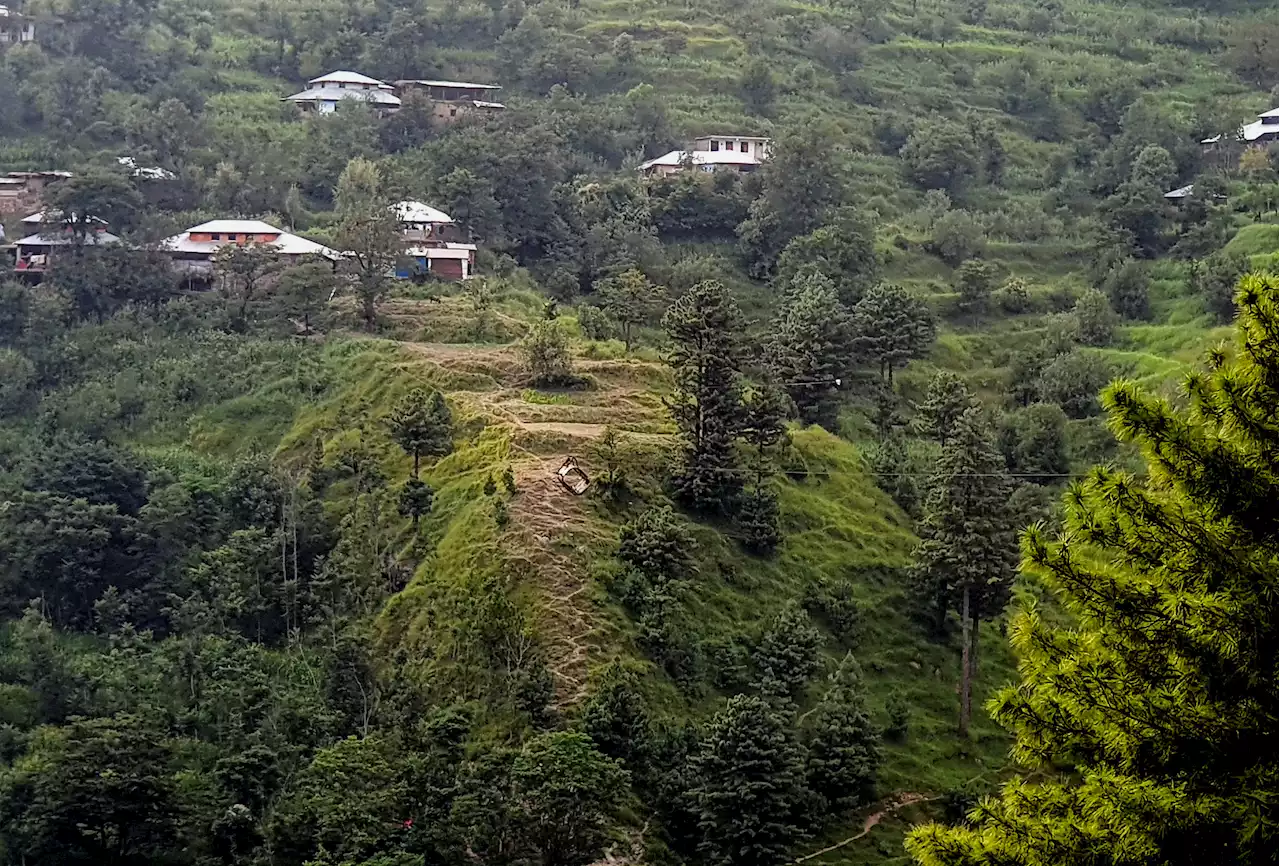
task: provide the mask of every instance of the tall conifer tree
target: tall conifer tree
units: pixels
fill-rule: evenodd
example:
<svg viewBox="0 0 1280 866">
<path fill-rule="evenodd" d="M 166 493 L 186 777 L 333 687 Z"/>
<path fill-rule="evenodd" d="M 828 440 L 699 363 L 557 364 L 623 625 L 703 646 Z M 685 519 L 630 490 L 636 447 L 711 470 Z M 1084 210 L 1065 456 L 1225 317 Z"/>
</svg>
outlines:
<svg viewBox="0 0 1280 866">
<path fill-rule="evenodd" d="M 1102 467 L 1068 491 L 1064 532 L 1051 541 L 1038 526 L 1024 536 L 1024 568 L 1050 590 L 1070 615 L 1067 624 L 1054 624 L 1033 607 L 1020 613 L 1010 631 L 1020 658 L 1021 683 L 1002 691 L 990 704 L 994 717 L 1015 735 L 1014 757 L 1026 768 L 1049 776 L 1008 781 L 999 796 L 981 801 L 967 827 L 926 826 L 911 833 L 907 847 L 923 866 L 1079 864 L 1248 864 L 1277 862 L 1277 294 L 1275 278 L 1253 275 L 1241 283 L 1237 350 L 1211 352 L 1208 371 L 1187 379 L 1188 411 L 1122 381 L 1109 388 L 1104 399 L 1118 437 L 1143 449 L 1149 471 L 1145 478 Z"/>
<path fill-rule="evenodd" d="M 1008 503 L 1012 487 L 990 428 L 980 409 L 972 408 L 961 416 L 944 446 L 936 474 L 932 477 L 919 533 L 922 541 L 916 552 L 913 581 L 926 604 L 934 605 L 940 619 L 951 609 L 959 611 L 963 632 L 962 643 L 960 732 L 967 735 L 978 622 L 998 614 L 1005 603 L 1016 565 L 1017 547 L 1015 519 Z"/>
<path fill-rule="evenodd" d="M 807 778 L 810 789 L 822 797 L 829 811 L 846 810 L 871 801 L 874 795 L 876 775 L 881 758 L 879 735 L 871 721 L 864 702 L 860 670 L 852 655 L 848 655 L 830 678 L 829 687 L 809 720 L 810 734 L 808 743 Z"/>
<path fill-rule="evenodd" d="M 742 388 L 740 378 L 740 349 L 736 332 L 741 318 L 738 306 L 722 283 L 708 280 L 693 287 L 664 316 L 663 324 L 673 348 L 668 360 L 675 375 L 675 391 L 669 407 L 685 442 L 682 456 L 671 481 L 678 498 L 697 510 L 732 512 L 743 482 L 735 451 L 735 441 L 742 419 Z"/>
<path fill-rule="evenodd" d="M 830 424 L 834 422 L 836 392 L 850 355 L 851 343 L 847 312 L 842 304 L 832 281 L 822 273 L 800 273 L 793 279 L 781 310 L 772 323 L 770 339 L 766 346 L 766 355 L 771 370 L 786 389 L 805 422 Z"/>
<path fill-rule="evenodd" d="M 692 794 L 707 861 L 715 866 L 773 866 L 784 861 L 790 846 L 802 834 L 796 810 L 803 798 L 803 753 L 791 736 L 781 715 L 760 697 L 740 695 L 731 698 L 724 709 L 714 718 L 694 762 L 698 780 Z"/>
</svg>

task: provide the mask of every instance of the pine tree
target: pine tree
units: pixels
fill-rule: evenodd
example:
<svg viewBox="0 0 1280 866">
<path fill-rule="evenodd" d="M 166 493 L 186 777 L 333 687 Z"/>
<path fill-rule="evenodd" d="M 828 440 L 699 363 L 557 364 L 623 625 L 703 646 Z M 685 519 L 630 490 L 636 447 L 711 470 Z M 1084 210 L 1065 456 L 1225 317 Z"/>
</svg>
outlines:
<svg viewBox="0 0 1280 866">
<path fill-rule="evenodd" d="M 977 405 L 976 399 L 963 380 L 953 372 L 944 370 L 936 373 L 930 381 L 924 402 L 917 406 L 917 415 L 914 426 L 923 435 L 942 445 L 952 435 L 958 422 L 965 412 Z"/>
<path fill-rule="evenodd" d="M 923 866 L 1077 863 L 1136 864 L 1275 863 L 1277 847 L 1277 399 L 1277 294 L 1275 278 L 1252 275 L 1240 283 L 1237 353 L 1211 352 L 1208 371 L 1188 378 L 1189 408 L 1176 407 L 1127 381 L 1110 387 L 1104 399 L 1119 439 L 1142 448 L 1149 472 L 1142 478 L 1111 468 L 1097 468 L 1065 497 L 1066 528 L 1052 541 L 1037 527 L 1024 540 L 1025 570 L 1055 596 L 1069 615 L 1061 626 L 1030 607 L 1010 627 L 1022 682 L 999 693 L 990 706 L 994 717 L 1015 735 L 1014 757 L 1026 768 L 1051 773 L 1034 781 L 1016 778 L 973 810 L 971 827 L 928 826 L 913 831 L 907 847 Z"/>
<path fill-rule="evenodd" d="M 894 368 L 906 364 L 910 359 L 922 357 L 936 337 L 936 326 L 931 312 L 926 304 L 902 287 L 890 284 L 881 284 L 868 291 L 853 309 L 852 326 L 856 351 L 861 358 L 878 366 L 882 380 L 892 386 Z"/>
<path fill-rule="evenodd" d="M 696 510 L 732 513 L 743 482 L 735 451 L 735 440 L 741 420 L 742 398 L 739 369 L 740 353 L 737 336 L 741 315 L 728 290 L 719 282 L 709 281 L 696 285 L 669 309 L 662 322 L 673 347 L 668 362 L 674 371 L 675 389 L 669 408 L 684 440 L 683 452 L 671 480 L 676 497 Z"/>
<path fill-rule="evenodd" d="M 795 697 L 802 691 L 821 665 L 820 653 L 823 642 L 822 634 L 813 624 L 807 611 L 795 604 L 788 604 L 770 623 L 760 637 L 752 653 L 752 659 L 759 671 L 762 691 L 778 697 Z"/>
<path fill-rule="evenodd" d="M 429 396 L 423 389 L 413 389 L 395 404 L 386 422 L 393 438 L 413 460 L 412 479 L 418 480 L 421 457 L 441 457 L 450 453 L 453 447 L 452 426 L 452 415 L 440 391 L 432 391 Z"/>
<path fill-rule="evenodd" d="M 1016 529 L 1008 503 L 1012 487 L 988 424 L 977 407 L 962 415 L 951 438 L 946 441 L 935 475 L 931 478 L 919 534 L 922 540 L 915 554 L 912 579 L 923 602 L 932 606 L 940 628 L 947 611 L 958 607 L 963 631 L 962 644 L 960 733 L 967 734 L 970 712 L 970 699 L 978 623 L 1001 612 L 1016 565 Z"/>
<path fill-rule="evenodd" d="M 699 846 L 712 866 L 775 866 L 783 862 L 792 843 L 802 835 L 797 813 L 803 794 L 803 753 L 788 731 L 787 722 L 762 698 L 740 695 L 731 698 L 723 710 L 714 717 L 692 763 L 697 781 L 691 795 L 703 839 Z"/>
<path fill-rule="evenodd" d="M 634 672 L 615 663 L 605 670 L 595 690 L 584 704 L 581 721 L 582 731 L 588 735 L 602 754 L 617 760 L 633 771 L 648 758 L 650 727 L 648 711 L 640 691 L 638 678 Z"/>
<path fill-rule="evenodd" d="M 622 527 L 619 534 L 619 560 L 653 579 L 668 581 L 686 578 L 693 565 L 694 540 L 688 530 L 670 507 L 662 506 L 648 509 Z"/>
<path fill-rule="evenodd" d="M 792 280 L 782 307 L 770 329 L 772 335 L 765 347 L 769 368 L 786 389 L 804 421 L 832 425 L 839 379 L 844 376 L 851 347 L 848 316 L 830 279 L 820 273 L 800 273 Z"/>
<path fill-rule="evenodd" d="M 786 422 L 790 403 L 784 391 L 774 386 L 755 387 L 747 394 L 740 433 L 743 441 L 751 450 L 750 459 L 751 486 L 743 496 L 738 508 L 737 523 L 744 536 L 744 544 L 750 551 L 760 554 L 771 553 L 782 540 L 779 501 L 772 483 L 780 443 L 787 443 Z"/>
<path fill-rule="evenodd" d="M 433 506 L 435 491 L 430 485 L 416 478 L 411 478 L 401 487 L 398 504 L 398 510 L 401 515 L 410 517 L 415 530 L 421 518 L 429 514 Z"/>
<path fill-rule="evenodd" d="M 829 812 L 845 811 L 870 802 L 874 797 L 876 776 L 881 759 L 879 735 L 866 710 L 859 666 L 851 655 L 846 655 L 839 668 L 831 675 L 827 691 L 808 719 L 807 770 L 808 787 L 824 799 Z"/>
<path fill-rule="evenodd" d="M 956 269 L 954 286 L 960 296 L 960 304 L 962 308 L 970 310 L 980 310 L 985 308 L 988 299 L 994 288 L 997 277 L 993 267 L 981 259 L 967 259 Z"/>
</svg>

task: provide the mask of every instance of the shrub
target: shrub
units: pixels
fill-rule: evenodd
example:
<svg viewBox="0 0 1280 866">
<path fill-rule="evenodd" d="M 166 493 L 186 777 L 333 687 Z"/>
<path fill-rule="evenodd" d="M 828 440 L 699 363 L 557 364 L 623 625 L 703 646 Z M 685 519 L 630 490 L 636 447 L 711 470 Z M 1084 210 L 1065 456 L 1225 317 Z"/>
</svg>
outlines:
<svg viewBox="0 0 1280 866">
<path fill-rule="evenodd" d="M 525 373 L 534 386 L 548 385 L 552 386 L 569 384 L 574 380 L 568 338 L 557 320 L 543 320 L 535 321 L 519 345 Z"/>
<path fill-rule="evenodd" d="M 1060 405 L 1069 418 L 1083 418 L 1098 413 L 1099 407 L 1098 394 L 1111 378 L 1111 371 L 1105 361 L 1094 354 L 1076 351 L 1057 356 L 1041 370 L 1037 383 L 1037 388 L 1042 401 Z"/>
<path fill-rule="evenodd" d="M 1128 259 L 1117 266 L 1112 268 L 1103 283 L 1103 288 L 1116 312 L 1129 319 L 1146 320 L 1150 317 L 1149 296 L 1149 279 L 1145 267 L 1139 262 L 1133 259 Z"/>
<path fill-rule="evenodd" d="M 1235 315 L 1234 298 L 1237 284 L 1241 276 L 1250 270 L 1249 258 L 1241 254 L 1231 254 L 1223 251 L 1209 257 L 1200 263 L 1195 274 L 1195 287 L 1204 300 L 1207 309 L 1219 322 L 1226 323 L 1231 322 Z"/>
<path fill-rule="evenodd" d="M 930 247 L 931 251 L 952 266 L 958 266 L 961 262 L 979 255 L 985 250 L 986 240 L 983 228 L 972 214 L 965 210 L 949 210 L 938 218 L 934 226 Z"/>
<path fill-rule="evenodd" d="M 1096 289 L 1089 289 L 1076 302 L 1073 313 L 1077 321 L 1079 340 L 1087 345 L 1100 347 L 1111 344 L 1119 318 L 1105 295 Z"/>
<path fill-rule="evenodd" d="M 1003 285 L 991 294 L 991 301 L 997 308 L 1006 313 L 1015 314 L 1025 313 L 1031 311 L 1033 307 L 1031 296 L 1026 281 L 1016 277 L 1010 277 Z"/>
<path fill-rule="evenodd" d="M 590 305 L 583 305 L 577 311 L 579 326 L 586 337 L 593 340 L 605 340 L 612 339 L 617 336 L 618 330 L 617 324 L 601 308 Z"/>
<path fill-rule="evenodd" d="M 1000 445 L 1010 472 L 1030 476 L 1038 483 L 1052 483 L 1057 475 L 1065 474 L 1069 468 L 1066 433 L 1067 419 L 1062 408 L 1054 404 L 1038 403 L 1012 412 L 1004 418 L 1000 433 Z"/>
</svg>

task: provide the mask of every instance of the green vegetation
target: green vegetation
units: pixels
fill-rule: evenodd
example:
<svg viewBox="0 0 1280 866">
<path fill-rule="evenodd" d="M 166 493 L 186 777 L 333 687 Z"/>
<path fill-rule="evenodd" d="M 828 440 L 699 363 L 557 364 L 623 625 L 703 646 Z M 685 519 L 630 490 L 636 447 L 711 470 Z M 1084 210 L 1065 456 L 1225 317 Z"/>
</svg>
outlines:
<svg viewBox="0 0 1280 866">
<path fill-rule="evenodd" d="M 1230 331 L 1239 278 L 1276 267 L 1275 147 L 1205 154 L 1198 141 L 1273 106 L 1274 25 L 1259 2 L 859 0 L 856 4 L 396 0 L 383 5 L 195 0 L 28 0 L 37 42 L 0 47 L 0 171 L 69 169 L 76 177 L 47 188 L 45 226 L 72 241 L 40 281 L 0 282 L 0 862 L 353 866 L 626 862 L 774 866 L 814 851 L 819 863 L 903 864 L 910 825 L 945 820 L 910 837 L 923 862 L 981 862 L 1006 841 L 985 820 L 1052 829 L 1016 792 L 1091 812 L 1103 768 L 1153 790 L 1161 819 L 1143 825 L 1122 803 L 1089 827 L 1100 850 L 1122 834 L 1140 863 L 1169 847 L 1167 827 L 1201 860 L 1209 837 L 1243 852 L 1274 839 L 1274 763 L 1261 746 L 1231 765 L 1229 737 L 1274 738 L 1274 670 L 1223 685 L 1232 647 L 1274 645 L 1273 595 L 1241 589 L 1240 576 L 1274 569 L 1274 515 L 1240 530 L 1227 510 L 1274 497 L 1273 417 L 1226 399 L 1276 398 L 1243 357 L 1273 345 L 1274 289 L 1245 277 L 1253 344 L 1221 356 L 1188 396 L 1175 388 Z M 1085 579 L 1166 586 L 1120 492 L 1169 505 L 1221 549 L 1220 575 L 1181 541 L 1165 545 L 1198 625 L 1189 634 L 1112 631 L 1112 612 L 1072 592 L 1071 576 L 1123 542 L 1134 556 Z M 352 99 L 330 114 L 303 115 L 279 99 L 334 68 L 381 77 L 500 81 L 506 110 L 433 124 L 433 105 L 414 93 L 387 117 Z M 155 242 L 208 218 L 257 217 L 348 253 L 342 260 L 284 263 L 258 244 L 223 247 L 208 292 L 179 279 Z M 446 210 L 479 245 L 476 278 L 394 280 L 405 246 L 388 204 L 412 197 Z M 1044 673 L 1061 652 L 1076 660 L 1127 665 L 1134 705 L 1186 728 L 1132 730 Z M 772 156 L 757 169 L 640 177 L 637 165 L 708 134 L 771 136 Z M 1199 669 L 1169 693 L 1132 653 L 1147 636 Z M 1195 455 L 1212 443 L 1243 468 L 1219 487 L 1235 500 L 1206 499 Z M 1000 850 L 1013 864 L 1072 862 L 1047 834 Z M 1043 733 L 1039 715 L 1060 709 L 1092 752 Z M 1064 528 L 1102 532 L 1085 551 L 1041 541 Z M 1016 530 L 1034 523 L 1027 576 L 1015 577 Z M 1199 408 L 1159 428 L 1165 409 L 1138 386 Z M 92 244 L 99 216 L 124 243 Z M 1218 410 L 1244 419 L 1218 440 Z M 1220 606 L 1246 611 L 1213 633 Z M 1194 183 L 1176 207 L 1163 192 Z"/>
</svg>

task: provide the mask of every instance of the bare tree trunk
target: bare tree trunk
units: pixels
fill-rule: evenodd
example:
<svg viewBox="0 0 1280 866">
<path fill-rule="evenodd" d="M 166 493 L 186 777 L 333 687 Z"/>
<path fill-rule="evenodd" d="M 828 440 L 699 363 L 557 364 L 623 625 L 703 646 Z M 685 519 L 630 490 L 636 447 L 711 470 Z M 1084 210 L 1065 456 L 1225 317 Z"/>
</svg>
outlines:
<svg viewBox="0 0 1280 866">
<path fill-rule="evenodd" d="M 971 637 L 970 664 L 971 678 L 975 681 L 978 674 L 979 666 L 980 624 L 980 619 L 977 611 L 975 609 L 973 616 Z"/>
<path fill-rule="evenodd" d="M 972 628 L 973 622 L 970 611 L 970 588 L 967 584 L 963 590 L 962 617 L 962 656 L 961 663 L 959 735 L 963 737 L 968 737 L 971 710 L 971 658 Z"/>
</svg>

